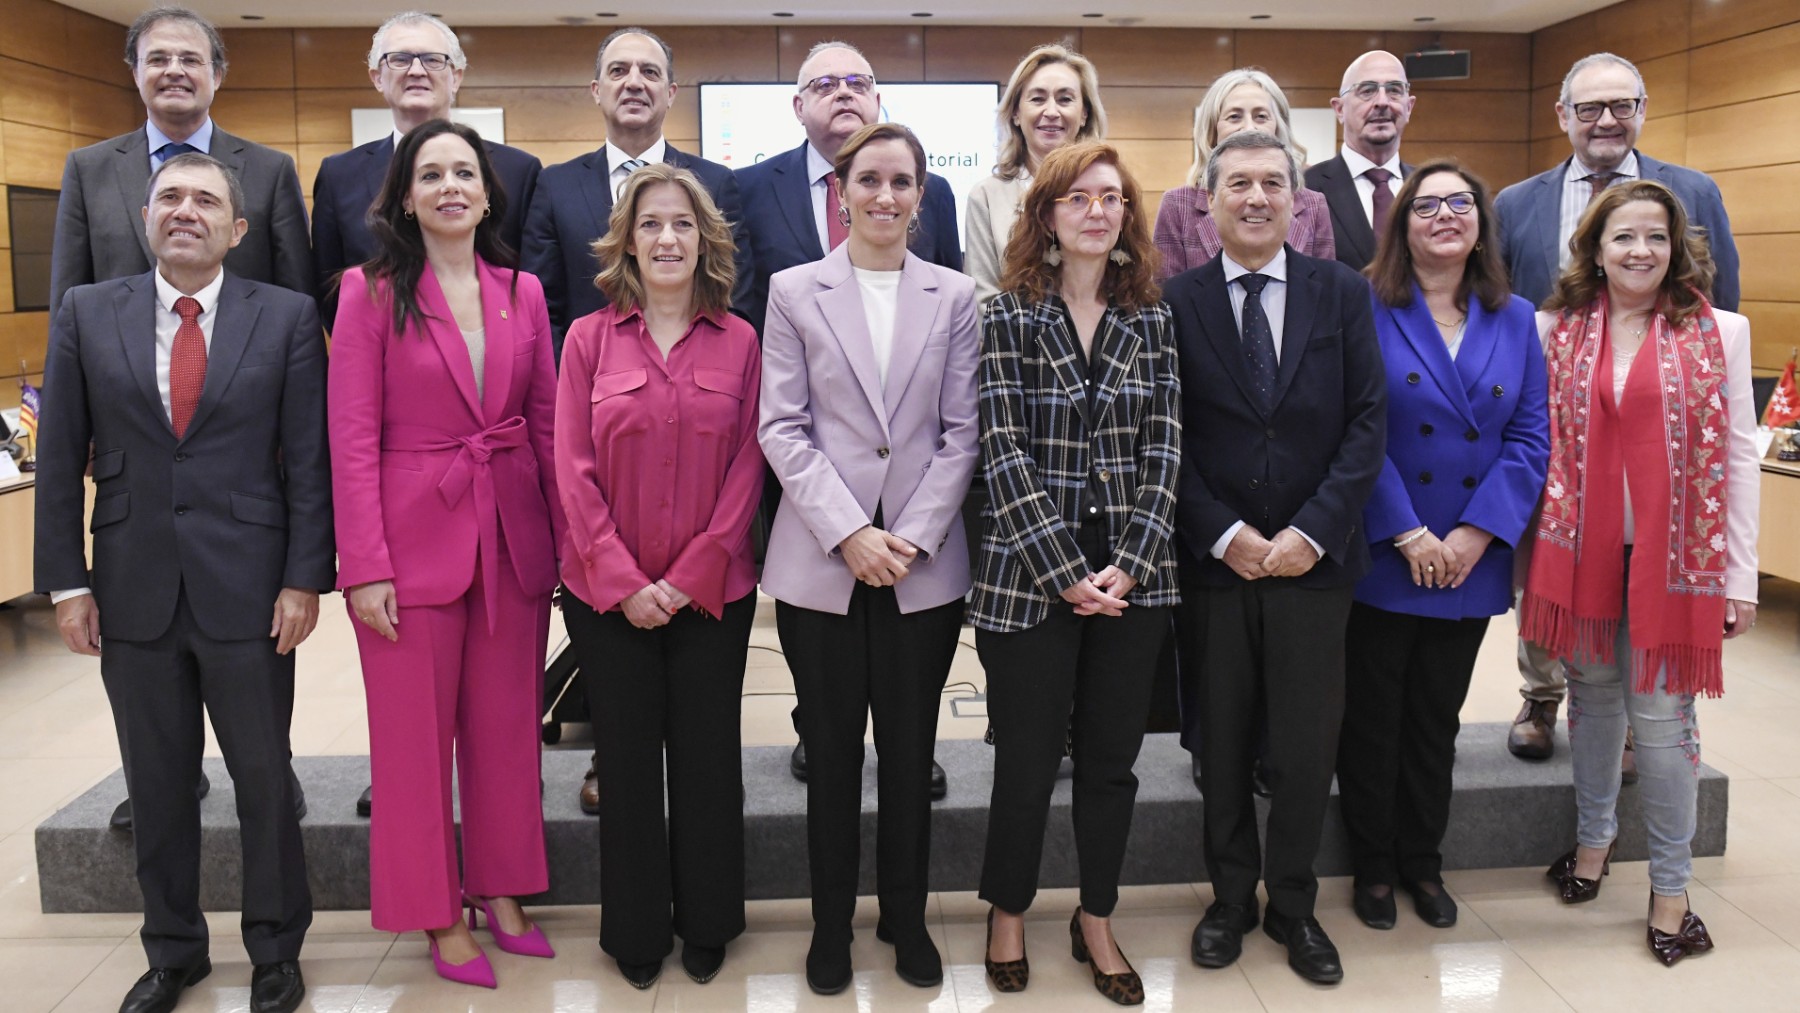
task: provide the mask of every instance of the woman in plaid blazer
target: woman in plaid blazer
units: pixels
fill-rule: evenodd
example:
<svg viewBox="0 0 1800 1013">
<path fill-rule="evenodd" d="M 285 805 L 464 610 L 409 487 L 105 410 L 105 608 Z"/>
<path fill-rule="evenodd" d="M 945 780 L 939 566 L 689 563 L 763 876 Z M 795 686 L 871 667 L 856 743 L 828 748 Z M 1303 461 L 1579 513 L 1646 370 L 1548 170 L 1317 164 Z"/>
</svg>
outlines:
<svg viewBox="0 0 1800 1013">
<path fill-rule="evenodd" d="M 1152 281 L 1157 259 L 1137 184 L 1108 144 L 1084 141 L 1048 154 L 1025 198 L 1006 256 L 1002 290 L 986 310 L 980 380 L 983 461 L 991 501 L 970 614 L 985 669 L 997 756 L 980 895 L 993 905 L 986 967 L 998 991 L 1019 991 L 1027 981 L 1022 915 L 1034 898 L 1049 801 L 1067 733 L 1072 733 L 1081 905 L 1070 923 L 1072 952 L 1091 967 L 1097 989 L 1123 1005 L 1142 1003 L 1143 986 L 1112 938 L 1108 918 L 1114 906 L 1137 784 L 1132 768 L 1142 742 L 1158 655 L 1178 594 L 1172 536 L 1180 442 L 1179 385 L 1171 318 Z"/>
</svg>

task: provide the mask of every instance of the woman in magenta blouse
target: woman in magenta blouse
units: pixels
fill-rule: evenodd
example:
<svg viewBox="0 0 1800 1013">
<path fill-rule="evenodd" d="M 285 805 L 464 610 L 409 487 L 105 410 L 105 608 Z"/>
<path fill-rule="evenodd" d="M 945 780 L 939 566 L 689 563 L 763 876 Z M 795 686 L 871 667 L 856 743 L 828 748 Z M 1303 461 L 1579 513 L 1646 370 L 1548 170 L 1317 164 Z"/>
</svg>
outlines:
<svg viewBox="0 0 1800 1013">
<path fill-rule="evenodd" d="M 698 983 L 710 981 L 723 963 L 726 944 L 745 929 L 739 701 L 756 594 L 749 532 L 763 483 L 764 461 L 756 440 L 761 353 L 752 327 L 726 311 L 735 278 L 730 226 L 692 173 L 658 162 L 630 175 L 595 250 L 603 270 L 596 280 L 611 305 L 572 324 L 564 346 L 555 427 L 555 466 L 569 527 L 562 568 L 565 621 L 580 663 L 598 747 L 602 914 L 600 944 L 633 987 L 653 985 L 679 930 L 684 971 Z"/>
</svg>

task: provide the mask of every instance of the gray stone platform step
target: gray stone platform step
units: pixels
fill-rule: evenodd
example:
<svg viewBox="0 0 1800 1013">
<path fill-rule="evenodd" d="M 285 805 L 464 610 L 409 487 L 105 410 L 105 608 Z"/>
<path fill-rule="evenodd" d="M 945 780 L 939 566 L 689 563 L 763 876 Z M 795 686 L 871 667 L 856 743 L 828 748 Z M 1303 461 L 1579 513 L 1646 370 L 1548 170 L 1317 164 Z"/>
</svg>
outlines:
<svg viewBox="0 0 1800 1013">
<path fill-rule="evenodd" d="M 1505 724 L 1466 725 L 1459 739 L 1452 816 L 1444 850 L 1449 869 L 1546 865 L 1574 842 L 1575 815 L 1566 737 L 1553 760 L 1528 764 L 1505 753 Z M 108 816 L 125 793 L 122 773 L 115 773 L 36 828 L 36 844 L 42 908 L 46 913 L 135 911 L 141 908 L 130 837 L 108 829 Z M 1123 880 L 1127 884 L 1203 881 L 1200 796 L 1192 784 L 1190 759 L 1171 734 L 1148 736 L 1136 768 L 1140 786 Z M 368 783 L 366 756 L 296 757 L 295 767 L 307 790 L 310 812 L 303 824 L 312 894 L 319 909 L 368 908 L 367 820 L 355 816 L 354 801 Z M 745 748 L 747 888 L 751 899 L 807 896 L 804 787 L 788 774 L 788 747 Z M 949 796 L 934 807 L 931 885 L 935 891 L 977 889 L 992 781 L 992 749 L 977 740 L 940 741 L 936 754 L 949 776 Z M 588 759 L 586 750 L 551 750 L 544 752 L 545 813 L 552 886 L 538 903 L 587 904 L 599 902 L 597 821 L 580 813 L 575 796 Z M 214 788 L 203 804 L 202 904 L 209 909 L 235 910 L 242 904 L 234 789 L 220 759 L 205 760 Z M 1070 819 L 1070 782 L 1065 776 L 1055 787 L 1041 879 L 1045 887 L 1075 886 L 1078 880 Z M 1702 767 L 1695 855 L 1714 856 L 1725 850 L 1729 783 L 1723 773 Z M 1646 850 L 1636 788 L 1626 787 L 1621 796 L 1619 860 L 1643 860 Z M 864 780 L 863 891 L 872 894 L 875 821 L 875 756 L 871 746 Z M 1347 848 L 1334 797 L 1317 866 L 1323 876 L 1349 873 Z"/>
</svg>

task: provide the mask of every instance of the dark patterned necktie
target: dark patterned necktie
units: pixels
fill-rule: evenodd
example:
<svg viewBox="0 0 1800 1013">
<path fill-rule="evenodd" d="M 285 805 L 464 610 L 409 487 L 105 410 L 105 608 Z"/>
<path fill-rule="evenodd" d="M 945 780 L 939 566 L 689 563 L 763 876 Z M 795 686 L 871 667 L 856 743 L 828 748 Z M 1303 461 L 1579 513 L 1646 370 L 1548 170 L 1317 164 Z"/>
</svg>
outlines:
<svg viewBox="0 0 1800 1013">
<path fill-rule="evenodd" d="M 1618 178 L 1622 174 L 1615 172 L 1607 172 L 1603 173 L 1594 173 L 1585 177 L 1590 186 L 1589 205 L 1598 198 L 1614 179 Z"/>
<path fill-rule="evenodd" d="M 1272 409 L 1277 376 L 1277 361 L 1272 329 L 1261 299 L 1261 294 L 1271 278 L 1263 274 L 1249 273 L 1238 278 L 1246 293 L 1241 316 L 1242 339 L 1250 378 L 1265 411 Z"/>
<path fill-rule="evenodd" d="M 199 151 L 196 147 L 185 142 L 175 142 L 171 141 L 158 148 L 154 154 L 160 164 L 179 155 Z"/>
</svg>

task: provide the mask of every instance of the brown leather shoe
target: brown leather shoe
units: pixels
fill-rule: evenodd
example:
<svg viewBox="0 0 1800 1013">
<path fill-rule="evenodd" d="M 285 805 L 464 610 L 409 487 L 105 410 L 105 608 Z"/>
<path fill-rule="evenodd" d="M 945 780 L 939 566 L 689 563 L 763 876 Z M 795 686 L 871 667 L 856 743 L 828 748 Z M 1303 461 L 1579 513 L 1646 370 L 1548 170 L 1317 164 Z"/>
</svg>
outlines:
<svg viewBox="0 0 1800 1013">
<path fill-rule="evenodd" d="M 1514 722 L 1508 736 L 1507 747 L 1512 754 L 1523 759 L 1541 760 L 1550 758 L 1554 750 L 1554 734 L 1559 706 L 1559 701 L 1546 701 L 1526 700 Z"/>
<path fill-rule="evenodd" d="M 598 815 L 599 807 L 597 767 L 597 753 L 591 760 L 580 790 L 580 807 L 583 813 L 591 816 Z"/>
<path fill-rule="evenodd" d="M 1633 733 L 1628 726 L 1621 761 L 1621 784 L 1635 784 L 1638 780 L 1638 774 L 1635 755 L 1635 746 Z"/>
</svg>

